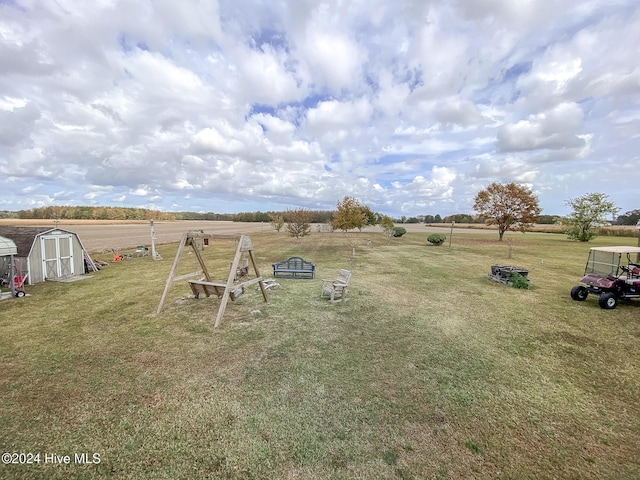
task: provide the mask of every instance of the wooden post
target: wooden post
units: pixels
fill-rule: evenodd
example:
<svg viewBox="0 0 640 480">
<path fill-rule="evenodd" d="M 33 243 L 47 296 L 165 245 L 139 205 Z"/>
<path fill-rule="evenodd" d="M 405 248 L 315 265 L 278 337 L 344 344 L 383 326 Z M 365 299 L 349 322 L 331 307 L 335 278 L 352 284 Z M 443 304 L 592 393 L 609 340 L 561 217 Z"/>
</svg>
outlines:
<svg viewBox="0 0 640 480">
<path fill-rule="evenodd" d="M 165 301 L 170 289 L 173 282 L 173 278 L 175 274 L 182 252 L 186 244 L 188 235 L 185 233 L 182 237 L 173 265 L 166 283 L 165 288 L 156 312 L 156 315 L 159 315 L 162 311 Z"/>
</svg>

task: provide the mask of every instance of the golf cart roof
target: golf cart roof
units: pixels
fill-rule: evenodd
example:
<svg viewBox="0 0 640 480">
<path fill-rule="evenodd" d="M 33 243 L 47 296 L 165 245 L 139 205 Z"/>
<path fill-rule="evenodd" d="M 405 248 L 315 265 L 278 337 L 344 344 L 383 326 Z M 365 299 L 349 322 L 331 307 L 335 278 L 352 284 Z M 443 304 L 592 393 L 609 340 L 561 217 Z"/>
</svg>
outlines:
<svg viewBox="0 0 640 480">
<path fill-rule="evenodd" d="M 628 246 L 611 246 L 607 247 L 593 247 L 589 250 L 593 251 L 597 251 L 623 254 L 626 253 L 640 253 L 640 247 Z"/>
</svg>

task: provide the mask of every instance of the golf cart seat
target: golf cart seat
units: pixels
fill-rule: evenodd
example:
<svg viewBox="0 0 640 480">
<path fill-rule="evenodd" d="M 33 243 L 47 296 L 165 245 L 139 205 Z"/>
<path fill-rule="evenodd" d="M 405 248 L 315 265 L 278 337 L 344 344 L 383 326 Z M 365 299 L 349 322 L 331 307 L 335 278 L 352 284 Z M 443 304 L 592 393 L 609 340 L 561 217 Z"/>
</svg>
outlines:
<svg viewBox="0 0 640 480">
<path fill-rule="evenodd" d="M 630 277 L 632 278 L 627 278 L 624 280 L 627 285 L 630 285 L 635 288 L 640 289 L 640 277 L 634 277 L 636 278 Z"/>
</svg>

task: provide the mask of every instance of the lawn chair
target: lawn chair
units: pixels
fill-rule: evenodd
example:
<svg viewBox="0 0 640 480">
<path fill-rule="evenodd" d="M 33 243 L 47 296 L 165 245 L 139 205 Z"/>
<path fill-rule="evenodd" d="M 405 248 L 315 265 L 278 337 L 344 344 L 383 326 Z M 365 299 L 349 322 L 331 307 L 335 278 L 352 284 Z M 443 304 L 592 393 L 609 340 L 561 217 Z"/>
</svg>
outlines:
<svg viewBox="0 0 640 480">
<path fill-rule="evenodd" d="M 323 279 L 321 298 L 328 296 L 331 302 L 334 303 L 338 301 L 338 297 L 342 303 L 348 301 L 346 297 L 352 273 L 350 270 L 340 269 L 336 279 L 332 280 Z"/>
<path fill-rule="evenodd" d="M 136 247 L 135 253 L 136 257 L 141 257 L 148 256 L 149 254 L 149 248 L 145 246 L 141 245 L 140 245 Z"/>
</svg>

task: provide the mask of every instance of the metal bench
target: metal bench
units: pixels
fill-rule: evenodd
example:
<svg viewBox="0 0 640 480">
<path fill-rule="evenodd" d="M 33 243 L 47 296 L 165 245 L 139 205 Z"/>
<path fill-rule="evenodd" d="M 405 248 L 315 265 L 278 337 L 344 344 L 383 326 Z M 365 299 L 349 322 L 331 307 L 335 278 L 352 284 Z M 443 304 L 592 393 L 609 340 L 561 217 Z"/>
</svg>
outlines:
<svg viewBox="0 0 640 480">
<path fill-rule="evenodd" d="M 305 260 L 300 257 L 291 257 L 284 261 L 272 264 L 273 268 L 273 274 L 274 278 L 283 278 L 306 279 L 313 279 L 315 275 L 315 264 Z"/>
</svg>

